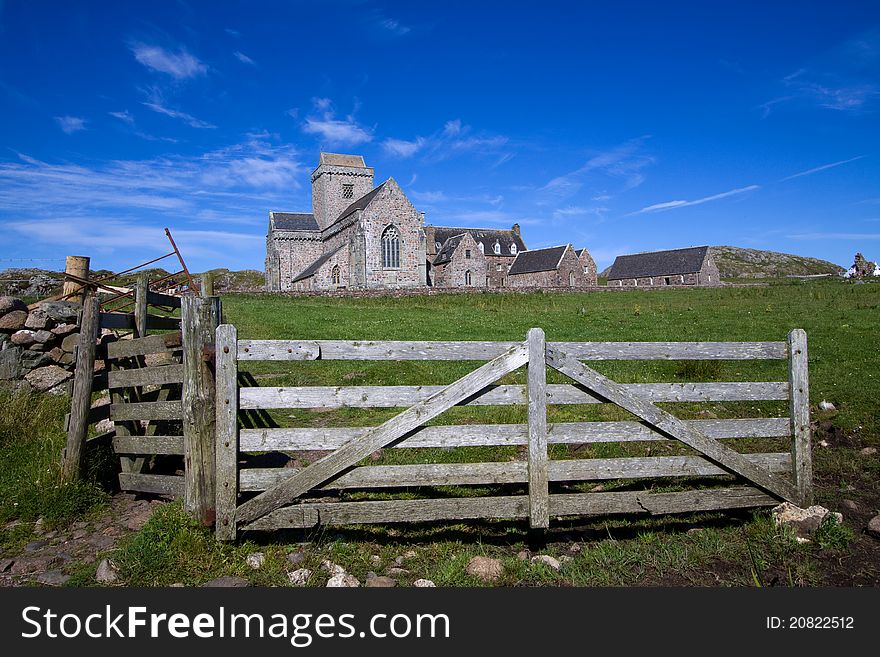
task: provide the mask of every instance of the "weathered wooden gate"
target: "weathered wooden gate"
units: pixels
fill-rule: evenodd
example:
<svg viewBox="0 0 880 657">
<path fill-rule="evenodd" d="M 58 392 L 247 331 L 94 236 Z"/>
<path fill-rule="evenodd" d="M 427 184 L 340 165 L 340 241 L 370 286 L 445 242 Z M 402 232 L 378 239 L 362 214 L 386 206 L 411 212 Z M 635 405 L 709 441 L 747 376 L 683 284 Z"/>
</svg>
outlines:
<svg viewBox="0 0 880 657">
<path fill-rule="evenodd" d="M 548 528 L 550 517 L 624 513 L 668 513 L 765 506 L 787 500 L 804 505 L 812 500 L 806 338 L 802 330 L 791 331 L 787 342 L 718 343 L 546 343 L 542 329 L 532 329 L 523 343 L 477 342 L 381 342 L 238 340 L 234 325 L 220 325 L 216 333 L 216 535 L 221 540 L 235 540 L 239 530 L 266 530 L 334 525 L 489 518 L 528 519 L 533 528 Z M 239 360 L 320 360 L 460 360 L 489 362 L 447 386 L 238 387 Z M 586 360 L 740 360 L 789 358 L 789 382 L 657 383 L 619 384 L 584 364 Z M 376 427 L 239 429 L 239 409 L 396 407 L 410 407 Z M 379 448 L 465 447 L 527 445 L 527 461 L 391 465 L 358 465 Z M 527 483 L 527 494 L 326 502 L 315 496 L 326 490 L 381 490 Z M 669 402 L 759 401 L 788 400 L 789 417 L 681 420 L 656 404 Z M 710 477 L 735 475 L 737 485 L 706 486 L 676 491 L 550 492 L 550 483 L 618 479 Z M 550 459 L 547 445 L 671 440 L 691 448 L 689 455 L 570 459 Z M 528 424 L 433 426 L 425 424 L 455 405 L 528 405 Z M 634 415 L 634 421 L 547 423 L 547 405 L 613 403 Z M 247 467 L 247 456 L 264 451 L 326 450 L 330 453 L 302 469 Z M 740 453 L 721 440 L 733 438 L 777 438 L 790 437 L 790 448 L 783 452 Z M 499 379 L 527 365 L 527 385 L 498 384 Z M 567 376 L 573 383 L 546 384 L 547 366 Z"/>
</svg>

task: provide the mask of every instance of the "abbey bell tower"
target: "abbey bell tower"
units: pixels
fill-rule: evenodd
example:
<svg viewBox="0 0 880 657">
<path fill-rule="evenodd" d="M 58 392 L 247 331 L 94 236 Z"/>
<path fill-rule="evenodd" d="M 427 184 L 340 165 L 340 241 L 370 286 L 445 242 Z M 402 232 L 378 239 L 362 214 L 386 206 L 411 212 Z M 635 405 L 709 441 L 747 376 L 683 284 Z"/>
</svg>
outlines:
<svg viewBox="0 0 880 657">
<path fill-rule="evenodd" d="M 321 152 L 319 164 L 312 174 L 312 204 L 314 216 L 319 228 L 323 229 L 333 223 L 346 208 L 354 202 L 373 190 L 373 181 L 374 169 L 366 166 L 363 157 L 358 155 L 335 154 Z"/>
</svg>

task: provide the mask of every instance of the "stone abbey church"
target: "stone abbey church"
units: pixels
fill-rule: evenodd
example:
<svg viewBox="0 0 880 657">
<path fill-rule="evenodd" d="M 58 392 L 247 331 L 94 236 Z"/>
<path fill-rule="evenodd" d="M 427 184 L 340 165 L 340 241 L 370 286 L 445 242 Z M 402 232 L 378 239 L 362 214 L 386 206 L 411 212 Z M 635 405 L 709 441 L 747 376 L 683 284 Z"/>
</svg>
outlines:
<svg viewBox="0 0 880 657">
<path fill-rule="evenodd" d="M 577 288 L 596 286 L 596 265 L 586 249 L 575 250 L 571 244 L 528 251 L 516 223 L 510 230 L 425 226 L 425 216 L 415 208 L 392 177 L 374 188 L 374 169 L 366 166 L 363 156 L 323 153 L 312 175 L 312 213 L 270 211 L 266 248 L 266 286 L 269 291 L 326 291 L 353 289 L 550 287 Z"/>
</svg>

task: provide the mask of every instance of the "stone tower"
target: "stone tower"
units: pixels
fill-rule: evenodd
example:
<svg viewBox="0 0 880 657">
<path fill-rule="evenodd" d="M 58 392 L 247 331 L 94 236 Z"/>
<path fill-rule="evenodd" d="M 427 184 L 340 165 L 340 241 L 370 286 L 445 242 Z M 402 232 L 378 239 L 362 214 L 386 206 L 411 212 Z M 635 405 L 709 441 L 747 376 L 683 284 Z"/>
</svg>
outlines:
<svg viewBox="0 0 880 657">
<path fill-rule="evenodd" d="M 318 225 L 322 229 L 332 224 L 347 207 L 373 189 L 373 181 L 374 169 L 366 166 L 363 157 L 358 155 L 335 154 L 321 152 L 319 164 L 312 174 L 312 202 L 314 217 Z"/>
</svg>

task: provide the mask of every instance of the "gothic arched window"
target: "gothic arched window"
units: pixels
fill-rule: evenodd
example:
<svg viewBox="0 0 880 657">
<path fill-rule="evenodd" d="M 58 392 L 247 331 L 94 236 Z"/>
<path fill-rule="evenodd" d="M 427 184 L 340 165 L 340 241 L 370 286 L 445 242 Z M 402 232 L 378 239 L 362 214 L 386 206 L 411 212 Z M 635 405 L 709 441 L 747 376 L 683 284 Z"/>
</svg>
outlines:
<svg viewBox="0 0 880 657">
<path fill-rule="evenodd" d="M 472 277 L 471 272 L 472 271 L 468 270 L 465 273 L 465 286 L 471 286 L 472 284 Z"/>
<path fill-rule="evenodd" d="M 517 248 L 515 243 L 511 243 L 510 248 L 510 252 L 512 255 L 516 255 L 517 251 Z"/>
<path fill-rule="evenodd" d="M 381 238 L 382 258 L 382 265 L 383 269 L 398 269 L 400 266 L 400 237 L 398 229 L 394 225 L 390 225 L 384 231 Z"/>
<path fill-rule="evenodd" d="M 331 271 L 331 281 L 333 285 L 339 286 L 341 277 L 340 276 L 340 269 L 338 265 L 335 265 Z"/>
<path fill-rule="evenodd" d="M 501 252 L 501 246 L 500 244 L 497 240 L 494 245 L 494 253 L 496 254 L 500 254 Z"/>
</svg>

